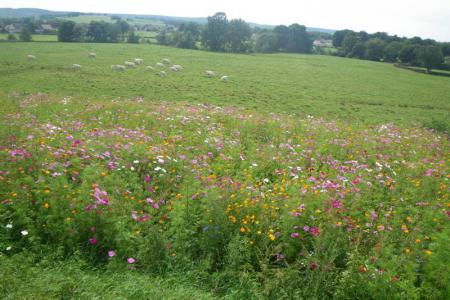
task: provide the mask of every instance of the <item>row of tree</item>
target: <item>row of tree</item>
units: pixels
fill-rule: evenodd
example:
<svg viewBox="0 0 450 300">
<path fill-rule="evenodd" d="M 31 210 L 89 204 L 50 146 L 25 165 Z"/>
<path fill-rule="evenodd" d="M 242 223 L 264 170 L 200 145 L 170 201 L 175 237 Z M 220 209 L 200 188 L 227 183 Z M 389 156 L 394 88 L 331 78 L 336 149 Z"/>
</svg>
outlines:
<svg viewBox="0 0 450 300">
<path fill-rule="evenodd" d="M 181 24 L 176 31 L 170 32 L 164 30 L 158 34 L 156 38 L 158 43 L 164 45 L 171 45 L 176 47 L 185 48 L 196 49 L 200 46 L 210 51 L 244 52 L 287 52 L 310 53 L 312 49 L 312 39 L 306 31 L 306 27 L 298 24 L 293 24 L 289 26 L 280 25 L 272 29 L 252 29 L 250 25 L 241 19 L 236 19 L 228 20 L 225 13 L 219 12 L 207 18 L 207 24 L 202 27 L 194 23 Z"/>
<path fill-rule="evenodd" d="M 439 43 L 433 40 L 429 39 L 424 40 L 419 37 L 409 38 L 395 36 L 391 36 L 384 32 L 380 32 L 373 34 L 369 34 L 363 31 L 359 32 L 355 32 L 351 30 L 341 30 L 335 32 L 333 36 L 333 46 L 338 49 L 337 54 L 341 56 L 378 61 L 399 62 L 407 64 L 426 67 L 428 71 L 432 68 L 441 67 L 443 66 L 445 56 L 450 56 L 450 43 Z"/>
<path fill-rule="evenodd" d="M 63 42 L 84 42 L 112 43 L 126 41 L 130 43 L 139 43 L 139 36 L 135 34 L 131 26 L 125 21 L 117 18 L 116 22 L 112 23 L 101 21 L 91 21 L 88 25 L 82 24 L 78 24 L 72 21 L 62 21 L 59 26 L 58 31 L 58 41 Z"/>
</svg>

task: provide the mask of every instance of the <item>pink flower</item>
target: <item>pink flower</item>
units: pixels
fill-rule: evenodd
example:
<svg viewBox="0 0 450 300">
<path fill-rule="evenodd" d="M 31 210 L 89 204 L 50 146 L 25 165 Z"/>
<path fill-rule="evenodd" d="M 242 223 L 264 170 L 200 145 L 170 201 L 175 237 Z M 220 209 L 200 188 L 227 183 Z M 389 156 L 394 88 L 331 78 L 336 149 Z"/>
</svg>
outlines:
<svg viewBox="0 0 450 300">
<path fill-rule="evenodd" d="M 116 254 L 114 250 L 110 250 L 109 252 L 108 250 L 108 256 L 110 257 L 114 257 Z"/>
<path fill-rule="evenodd" d="M 137 261 L 133 258 L 131 257 L 127 259 L 127 262 L 130 264 L 136 263 L 134 262 Z"/>
<path fill-rule="evenodd" d="M 317 227 L 312 227 L 310 230 L 310 231 L 313 236 L 317 236 L 319 233 L 319 228 Z"/>
<path fill-rule="evenodd" d="M 308 232 L 310 229 L 310 227 L 306 225 L 304 226 L 303 227 L 304 232 Z"/>
<path fill-rule="evenodd" d="M 150 175 L 147 174 L 145 177 L 145 182 L 148 183 L 149 183 L 151 178 Z"/>
<path fill-rule="evenodd" d="M 332 204 L 333 208 L 337 208 L 338 209 L 342 207 L 342 202 L 340 200 L 334 199 L 332 202 Z"/>
<path fill-rule="evenodd" d="M 95 238 L 90 238 L 89 241 L 89 243 L 93 245 L 97 244 L 97 239 Z"/>
<path fill-rule="evenodd" d="M 295 232 L 291 233 L 290 237 L 291 235 L 291 238 L 298 238 L 299 237 L 299 233 L 298 232 Z"/>
<path fill-rule="evenodd" d="M 317 262 L 313 261 L 310 265 L 310 270 L 313 270 L 317 268 L 318 266 Z"/>
</svg>

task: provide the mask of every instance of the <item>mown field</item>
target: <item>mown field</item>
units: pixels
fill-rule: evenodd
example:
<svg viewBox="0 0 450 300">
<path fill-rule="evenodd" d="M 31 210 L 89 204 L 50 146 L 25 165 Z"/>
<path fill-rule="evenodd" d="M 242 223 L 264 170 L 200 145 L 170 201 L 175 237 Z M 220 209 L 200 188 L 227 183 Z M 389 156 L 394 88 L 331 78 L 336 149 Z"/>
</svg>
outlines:
<svg viewBox="0 0 450 300">
<path fill-rule="evenodd" d="M 33 34 L 32 37 L 32 41 L 37 42 L 56 42 L 57 40 L 57 35 L 51 35 L 37 34 Z M 9 34 L 0 34 L 0 41 L 7 41 L 8 35 Z M 19 39 L 19 34 L 15 34 L 16 38 Z"/>
<path fill-rule="evenodd" d="M 435 118 L 445 123 L 449 107 L 447 78 L 419 74 L 384 64 L 330 57 L 299 55 L 234 55 L 182 50 L 150 45 L 6 44 L 0 44 L 0 96 L 2 116 L 0 126 L 0 299 L 214 299 L 449 299 L 450 291 L 449 161 L 450 142 L 447 134 L 422 127 L 422 123 Z M 162 77 L 144 69 L 166 57 L 185 68 Z M 110 65 L 137 57 L 145 59 L 144 65 L 121 72 L 110 70 Z M 215 70 L 217 77 L 209 78 L 203 74 L 205 69 Z M 229 82 L 220 82 L 219 75 L 230 75 Z M 86 58 L 89 51 L 97 52 L 97 59 Z M 26 61 L 26 54 L 36 55 L 36 61 Z M 81 70 L 72 70 L 72 63 L 82 64 Z"/>
<path fill-rule="evenodd" d="M 303 116 L 310 115 L 374 123 L 392 122 L 406 124 L 427 122 L 434 118 L 442 120 L 448 118 L 450 109 L 450 87 L 449 78 L 430 76 L 396 68 L 389 64 L 326 56 L 278 54 L 270 55 L 238 55 L 186 50 L 150 45 L 93 44 L 15 44 L 5 43 L 0 45 L 0 74 L 2 98 L 13 92 L 26 93 L 41 92 L 59 96 L 78 96 L 86 99 L 120 97 L 124 98 L 142 96 L 149 100 L 186 101 L 224 105 L 240 105 L 261 111 L 286 112 Z M 167 56 L 175 63 L 183 65 L 184 71 L 162 78 L 156 76 L 142 67 L 121 73 L 111 72 L 110 64 L 120 64 L 136 57 L 144 58 L 144 65 L 153 65 Z M 221 75 L 230 75 L 230 80 L 227 84 L 204 76 L 205 69 L 212 70 Z M 70 68 L 73 63 L 82 64 L 82 72 L 75 72 Z M 97 59 L 89 60 L 86 54 L 91 51 L 97 52 Z M 26 54 L 36 55 L 38 59 L 32 62 L 26 60 Z"/>
</svg>

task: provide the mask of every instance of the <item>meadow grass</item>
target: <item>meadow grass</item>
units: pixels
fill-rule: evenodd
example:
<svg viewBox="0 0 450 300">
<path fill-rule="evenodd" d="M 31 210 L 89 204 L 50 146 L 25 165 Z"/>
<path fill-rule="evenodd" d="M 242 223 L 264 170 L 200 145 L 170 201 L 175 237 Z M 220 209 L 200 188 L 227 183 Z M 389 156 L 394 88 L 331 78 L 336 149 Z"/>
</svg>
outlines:
<svg viewBox="0 0 450 300">
<path fill-rule="evenodd" d="M 264 54 L 246 55 L 215 53 L 164 47 L 155 45 L 35 43 L 2 43 L 0 47 L 0 78 L 3 98 L 16 91 L 23 94 L 41 92 L 59 96 L 78 96 L 88 99 L 144 96 L 149 101 L 161 100 L 198 102 L 225 105 L 239 105 L 266 112 L 274 111 L 293 114 L 321 116 L 331 119 L 342 119 L 376 124 L 390 122 L 401 124 L 424 123 L 433 119 L 448 120 L 450 108 L 450 79 L 442 77 L 416 73 L 396 68 L 390 64 L 327 56 L 288 54 Z M 171 58 L 173 62 L 184 66 L 184 71 L 161 78 L 141 67 L 121 73 L 111 71 L 110 64 L 119 64 L 139 56 L 145 60 L 144 65 L 152 65 L 166 57 Z M 206 78 L 203 72 L 207 69 L 213 70 L 219 75 L 230 75 L 230 81 L 225 84 L 216 78 Z M 82 72 L 75 72 L 70 68 L 73 63 L 82 64 Z M 97 60 L 88 60 L 87 53 L 93 51 L 97 53 Z M 27 54 L 37 55 L 38 60 L 30 62 L 25 59 Z"/>
<path fill-rule="evenodd" d="M 143 45 L 106 45 L 90 44 L 0 43 L 0 196 L 0 299 L 56 299 L 67 298 L 138 299 L 449 299 L 450 266 L 449 185 L 449 135 L 415 126 L 422 121 L 436 122 L 429 126 L 444 129 L 449 106 L 446 79 L 397 69 L 387 64 L 311 55 L 246 55 L 220 54 Z M 183 70 L 161 78 L 143 68 L 166 57 L 184 66 Z M 137 57 L 145 58 L 145 65 L 122 73 L 112 71 L 109 66 Z M 227 83 L 203 75 L 206 68 L 231 77 Z M 82 64 L 82 71 L 71 70 L 72 63 Z M 97 59 L 87 59 L 88 52 L 97 52 Z M 36 61 L 26 61 L 26 54 L 36 55 Z M 427 94 L 431 102 L 420 101 Z M 362 108 L 342 111 L 344 107 Z"/>
<path fill-rule="evenodd" d="M 56 42 L 57 40 L 57 35 L 53 35 L 37 34 L 33 34 L 32 37 L 32 41 L 37 42 Z M 8 37 L 8 34 L 0 34 L 0 41 L 2 40 L 6 41 Z M 18 39 L 19 38 L 19 34 L 16 34 L 16 38 Z"/>
</svg>

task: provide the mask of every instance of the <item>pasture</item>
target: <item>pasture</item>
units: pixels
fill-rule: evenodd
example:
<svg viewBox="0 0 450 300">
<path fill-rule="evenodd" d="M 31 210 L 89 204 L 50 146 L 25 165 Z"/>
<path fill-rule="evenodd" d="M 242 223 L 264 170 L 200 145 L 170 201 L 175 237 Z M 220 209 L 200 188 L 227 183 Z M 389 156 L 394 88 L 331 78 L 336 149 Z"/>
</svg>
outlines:
<svg viewBox="0 0 450 300">
<path fill-rule="evenodd" d="M 323 56 L 278 54 L 237 55 L 175 49 L 151 45 L 36 43 L 1 43 L 0 48 L 0 237 L 0 298 L 200 299 L 449 299 L 449 163 L 450 143 L 447 135 L 420 126 L 434 118 L 448 123 L 450 86 L 448 78 L 415 73 L 386 64 Z M 133 69 L 114 71 L 110 66 L 139 57 L 145 62 Z M 177 72 L 153 66 L 165 57 L 184 68 Z M 215 77 L 205 77 L 205 70 L 214 70 Z M 219 81 L 221 75 L 231 76 L 228 82 Z M 166 78 L 155 74 L 160 70 L 167 71 Z M 88 52 L 96 52 L 97 58 L 88 58 Z M 82 69 L 74 70 L 72 64 L 80 64 Z M 27 61 L 28 53 L 37 57 Z M 144 70 L 150 64 L 155 70 Z"/>
<path fill-rule="evenodd" d="M 5 43 L 0 45 L 0 79 L 2 86 L 3 98 L 14 92 L 25 94 L 41 92 L 57 96 L 73 96 L 87 99 L 120 97 L 125 98 L 141 96 L 150 101 L 170 100 L 225 105 L 239 105 L 260 111 L 284 112 L 304 116 L 309 115 L 376 124 L 388 122 L 407 124 L 427 122 L 434 118 L 442 120 L 448 118 L 450 107 L 450 79 L 420 74 L 396 68 L 389 64 L 326 56 L 275 54 L 236 55 L 187 50 L 151 45 L 105 44 L 63 44 L 37 43 L 21 44 Z M 166 57 L 170 58 L 173 62 L 184 66 L 184 71 L 160 79 L 152 73 L 144 70 L 144 66 L 152 65 Z M 120 64 L 136 57 L 144 58 L 144 64 L 138 68 L 121 73 L 112 72 L 109 65 Z M 214 79 L 203 76 L 206 69 L 214 70 L 217 74 L 230 76 L 230 81 L 226 84 Z M 75 63 L 82 65 L 82 72 L 73 72 L 70 66 Z M 38 60 L 30 62 L 25 59 L 27 54 L 37 55 Z M 92 51 L 97 53 L 97 59 L 91 61 L 86 55 Z"/>
</svg>

